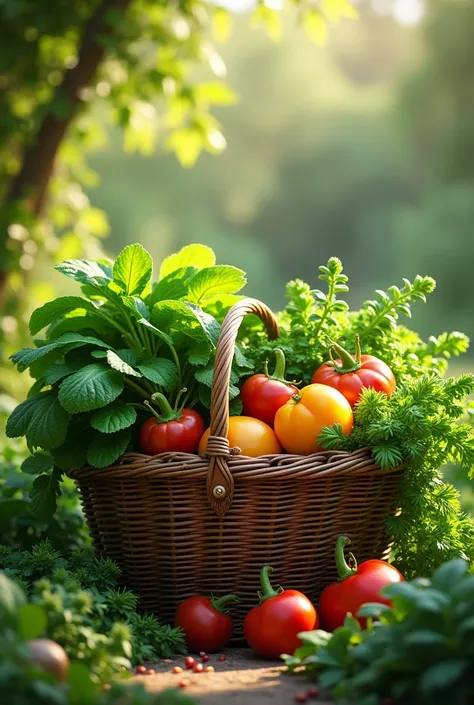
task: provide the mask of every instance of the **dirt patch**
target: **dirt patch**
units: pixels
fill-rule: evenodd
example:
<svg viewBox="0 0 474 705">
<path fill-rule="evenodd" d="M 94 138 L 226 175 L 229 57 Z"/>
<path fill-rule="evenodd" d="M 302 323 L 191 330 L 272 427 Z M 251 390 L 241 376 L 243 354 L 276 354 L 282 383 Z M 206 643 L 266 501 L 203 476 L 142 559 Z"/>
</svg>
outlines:
<svg viewBox="0 0 474 705">
<path fill-rule="evenodd" d="M 282 672 L 283 666 L 276 662 L 263 660 L 255 657 L 250 649 L 230 649 L 225 652 L 226 658 L 225 662 L 219 662 L 217 656 L 211 654 L 211 660 L 207 665 L 212 665 L 216 671 L 209 673 L 195 673 L 185 670 L 177 675 L 170 672 L 174 665 L 184 667 L 184 657 L 179 658 L 168 664 L 161 663 L 153 665 L 156 675 L 132 678 L 145 684 L 148 690 L 158 692 L 171 687 L 178 687 L 179 682 L 185 679 L 190 682 L 183 692 L 196 698 L 201 705 L 265 705 L 289 705 L 295 702 L 295 694 L 303 692 L 312 685 L 303 676 L 290 676 Z M 313 701 L 319 705 L 329 705 L 321 700 Z"/>
</svg>

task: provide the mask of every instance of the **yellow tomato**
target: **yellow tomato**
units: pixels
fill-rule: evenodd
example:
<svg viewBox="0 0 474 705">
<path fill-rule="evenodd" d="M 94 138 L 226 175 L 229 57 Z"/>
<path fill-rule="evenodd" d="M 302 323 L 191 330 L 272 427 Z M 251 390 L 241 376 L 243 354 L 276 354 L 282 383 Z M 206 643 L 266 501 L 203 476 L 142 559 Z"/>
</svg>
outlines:
<svg viewBox="0 0 474 705">
<path fill-rule="evenodd" d="M 277 454 L 281 453 L 281 446 L 272 428 L 260 420 L 246 416 L 233 416 L 229 418 L 229 425 L 227 437 L 229 441 L 230 447 L 240 447 L 242 455 L 253 457 L 270 454 Z M 199 444 L 198 454 L 205 453 L 208 438 L 210 434 L 209 427 L 204 433 Z"/>
<path fill-rule="evenodd" d="M 317 439 L 323 427 L 340 423 L 344 434 L 349 435 L 353 428 L 353 412 L 350 404 L 340 392 L 326 385 L 320 384 L 312 384 L 305 387 L 277 411 L 274 423 L 275 432 L 281 444 L 286 451 L 293 454 L 306 455 L 317 452 L 323 449 L 317 443 Z"/>
</svg>

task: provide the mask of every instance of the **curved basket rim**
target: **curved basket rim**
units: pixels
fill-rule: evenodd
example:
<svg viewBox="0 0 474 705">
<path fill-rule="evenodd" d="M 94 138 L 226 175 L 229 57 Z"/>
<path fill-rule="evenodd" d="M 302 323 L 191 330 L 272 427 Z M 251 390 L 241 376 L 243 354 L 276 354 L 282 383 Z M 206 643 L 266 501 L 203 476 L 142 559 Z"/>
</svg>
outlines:
<svg viewBox="0 0 474 705">
<path fill-rule="evenodd" d="M 241 455 L 228 457 L 228 466 L 235 479 L 260 480 L 258 481 L 289 478 L 311 478 L 331 475 L 352 476 L 362 474 L 392 474 L 405 469 L 404 462 L 392 468 L 382 468 L 372 456 L 372 448 L 366 447 L 353 451 L 331 450 L 321 451 L 306 456 L 286 454 L 279 454 L 251 457 Z M 151 456 L 140 453 L 129 452 L 124 454 L 112 465 L 105 468 L 97 468 L 90 466 L 65 471 L 66 475 L 73 479 L 100 479 L 150 477 L 162 479 L 174 479 L 184 473 L 194 478 L 207 476 L 209 460 L 204 456 L 186 453 L 163 453 Z"/>
</svg>

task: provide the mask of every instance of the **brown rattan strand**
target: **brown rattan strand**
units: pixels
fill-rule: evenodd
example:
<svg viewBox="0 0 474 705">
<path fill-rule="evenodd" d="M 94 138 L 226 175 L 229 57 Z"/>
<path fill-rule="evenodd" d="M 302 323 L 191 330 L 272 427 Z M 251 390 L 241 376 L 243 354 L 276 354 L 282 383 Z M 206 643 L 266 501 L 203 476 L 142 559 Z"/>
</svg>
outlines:
<svg viewBox="0 0 474 705">
<path fill-rule="evenodd" d="M 322 589 L 336 578 L 334 551 L 336 538 L 343 534 L 351 538 L 353 551 L 360 562 L 369 558 L 387 558 L 391 541 L 385 530 L 387 517 L 396 513 L 396 487 L 403 469 L 384 471 L 375 462 L 369 449 L 361 449 L 351 454 L 340 451 L 326 451 L 307 456 L 284 454 L 251 458 L 231 454 L 225 439 L 228 421 L 228 385 L 234 342 L 243 313 L 255 312 L 267 322 L 273 335 L 278 331 L 269 309 L 252 300 L 244 300 L 230 311 L 223 325 L 217 351 L 212 398 L 209 458 L 180 453 L 167 453 L 152 457 L 128 452 L 115 466 L 103 469 L 84 468 L 67 473 L 77 482 L 94 543 L 99 552 L 116 560 L 122 568 L 124 581 L 141 596 L 141 606 L 152 611 L 163 621 L 172 623 L 177 605 L 190 595 L 236 593 L 241 601 L 231 607 L 235 625 L 235 640 L 242 638 L 242 622 L 247 611 L 256 604 L 260 569 L 265 563 L 273 566 L 275 583 L 301 590 L 316 603 Z M 225 502 L 211 493 L 217 483 L 226 490 Z"/>
</svg>

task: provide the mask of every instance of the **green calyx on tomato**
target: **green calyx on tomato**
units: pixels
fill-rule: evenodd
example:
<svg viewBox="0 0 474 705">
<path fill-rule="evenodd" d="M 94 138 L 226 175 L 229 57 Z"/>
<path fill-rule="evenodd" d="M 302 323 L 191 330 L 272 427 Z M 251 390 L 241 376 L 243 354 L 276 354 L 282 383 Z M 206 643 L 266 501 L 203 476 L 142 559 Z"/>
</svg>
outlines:
<svg viewBox="0 0 474 705">
<path fill-rule="evenodd" d="M 270 566 L 263 566 L 260 575 L 261 591 L 258 592 L 259 602 L 261 604 L 266 600 L 270 598 L 275 597 L 279 595 L 283 592 L 283 588 L 280 586 L 275 590 L 272 585 L 270 581 L 270 576 L 274 569 Z"/>
<path fill-rule="evenodd" d="M 272 427 L 277 411 L 298 391 L 296 386 L 284 380 L 285 366 L 285 357 L 282 350 L 275 349 L 276 365 L 273 375 L 269 374 L 267 360 L 264 366 L 265 372 L 253 375 L 246 380 L 241 389 L 240 395 L 243 405 L 243 414 L 260 420 Z"/>
<path fill-rule="evenodd" d="M 338 579 L 340 582 L 356 574 L 357 574 L 357 562 L 353 553 L 348 554 L 352 567 L 350 567 L 346 560 L 344 552 L 345 547 L 351 544 L 350 538 L 341 535 L 337 540 L 336 544 L 335 557 L 336 566 L 338 573 Z"/>
<path fill-rule="evenodd" d="M 229 611 L 226 606 L 228 602 L 235 601 L 239 602 L 239 598 L 234 594 L 230 594 L 217 598 L 213 595 L 211 595 L 210 601 L 213 608 L 220 614 L 225 614 Z"/>
<path fill-rule="evenodd" d="M 275 365 L 274 371 L 272 375 L 270 375 L 268 367 L 268 360 L 265 361 L 264 366 L 264 373 L 268 380 L 275 380 L 281 382 L 285 384 L 294 384 L 294 382 L 290 382 L 285 379 L 285 372 L 286 362 L 284 353 L 279 347 L 274 350 L 276 360 Z"/>
<path fill-rule="evenodd" d="M 358 371 L 362 367 L 361 356 L 360 336 L 357 334 L 355 338 L 355 357 L 336 342 L 332 341 L 331 342 L 329 353 L 331 360 L 330 365 L 337 373 L 344 374 Z M 332 353 L 336 353 L 339 357 L 340 363 L 335 360 Z"/>
<path fill-rule="evenodd" d="M 147 406 L 151 413 L 155 416 L 159 423 L 165 423 L 180 419 L 181 413 L 172 409 L 172 408 L 165 396 L 160 393 L 154 393 L 151 398 L 153 402 L 157 403 L 160 409 L 161 413 L 157 413 L 148 400 L 144 401 L 145 406 Z M 186 390 L 182 390 L 183 393 Z"/>
</svg>

